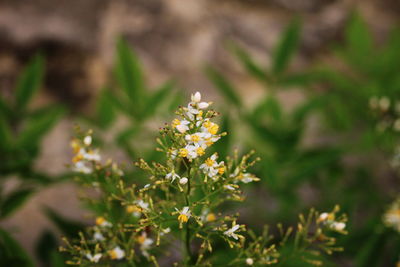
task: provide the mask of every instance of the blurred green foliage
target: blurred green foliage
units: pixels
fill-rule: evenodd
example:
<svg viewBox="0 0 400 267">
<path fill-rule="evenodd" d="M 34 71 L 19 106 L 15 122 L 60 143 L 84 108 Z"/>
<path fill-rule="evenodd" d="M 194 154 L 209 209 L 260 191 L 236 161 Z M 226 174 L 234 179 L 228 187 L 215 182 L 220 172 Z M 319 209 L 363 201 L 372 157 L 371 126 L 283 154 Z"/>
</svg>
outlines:
<svg viewBox="0 0 400 267">
<path fill-rule="evenodd" d="M 291 71 L 290 64 L 296 54 L 301 39 L 301 19 L 295 19 L 288 25 L 273 51 L 272 62 L 269 66 L 261 64 L 239 45 L 232 43 L 228 47 L 247 73 L 259 82 L 266 90 L 255 105 L 248 107 L 238 92 L 244 89 L 238 87 L 213 66 L 207 66 L 206 73 L 223 99 L 218 109 L 229 115 L 222 118 L 221 128 L 231 134 L 215 145 L 224 158 L 235 146 L 244 146 L 243 150 L 254 147 L 262 159 L 256 174 L 262 178 L 263 186 L 251 189 L 248 201 L 253 210 L 248 213 L 248 223 L 254 225 L 260 220 L 271 224 L 282 221 L 288 224 L 295 221 L 295 215 L 311 205 L 321 210 L 330 208 L 334 203 L 340 204 L 343 210 L 350 215 L 349 235 L 339 241 L 345 248 L 345 252 L 335 263 L 350 262 L 355 266 L 393 266 L 399 257 L 400 245 L 399 234 L 385 228 L 381 221 L 382 212 L 393 197 L 388 193 L 387 182 L 398 186 L 397 175 L 389 170 L 389 158 L 397 141 L 397 133 L 376 131 L 376 121 L 369 111 L 368 103 L 372 96 L 386 96 L 392 99 L 400 99 L 400 32 L 395 28 L 385 42 L 378 45 L 362 17 L 355 13 L 348 22 L 343 38 L 343 42 L 332 49 L 333 54 L 340 64 L 334 66 L 319 62 L 312 67 L 300 72 Z M 42 56 L 35 56 L 21 75 L 11 99 L 0 97 L 0 219 L 7 217 L 25 202 L 39 187 L 48 185 L 69 175 L 63 174 L 54 178 L 34 168 L 34 162 L 40 152 L 42 139 L 63 116 L 67 110 L 59 105 L 51 105 L 32 110 L 29 106 L 40 86 L 44 70 Z M 137 57 L 125 41 L 119 40 L 117 44 L 114 80 L 102 90 L 97 102 L 95 113 L 90 116 L 81 116 L 89 127 L 97 127 L 113 134 L 111 139 L 99 135 L 95 141 L 104 145 L 124 151 L 129 159 L 136 160 L 139 155 L 150 161 L 158 159 L 159 155 L 149 143 L 154 143 L 148 138 L 154 134 L 154 119 L 170 119 L 166 115 L 182 102 L 182 97 L 171 80 L 155 88 L 149 88 Z M 0 229 L 0 266 L 33 266 L 32 260 L 9 234 Z M 63 259 L 55 250 L 59 240 L 49 231 L 45 231 L 40 239 L 36 250 L 38 258 L 47 266 L 64 266 Z M 67 237 L 83 226 L 65 218 L 47 209 L 46 214 Z M 302 102 L 289 111 L 283 107 L 280 92 L 299 88 L 306 98 Z M 17 177 L 21 184 L 11 192 L 4 192 L 4 184 L 9 177 Z M 128 167 L 127 179 L 141 180 L 140 174 Z M 319 127 L 316 132 L 310 132 L 308 126 L 316 121 Z M 310 133 L 315 142 L 304 144 Z M 327 266 L 334 265 L 326 260 Z"/>
</svg>

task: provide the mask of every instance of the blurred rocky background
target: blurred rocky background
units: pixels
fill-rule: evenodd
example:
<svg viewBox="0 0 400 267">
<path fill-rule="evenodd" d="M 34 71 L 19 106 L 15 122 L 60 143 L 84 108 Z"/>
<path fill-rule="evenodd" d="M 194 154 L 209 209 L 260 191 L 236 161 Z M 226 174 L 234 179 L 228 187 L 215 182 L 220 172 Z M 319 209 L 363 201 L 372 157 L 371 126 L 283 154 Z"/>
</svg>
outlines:
<svg viewBox="0 0 400 267">
<path fill-rule="evenodd" d="M 90 113 L 94 98 L 101 88 L 108 83 L 113 64 L 116 38 L 122 36 L 131 44 L 144 64 L 144 71 L 151 86 L 173 77 L 181 87 L 191 91 L 198 89 L 213 94 L 212 86 L 202 71 L 206 63 L 211 63 L 220 69 L 242 89 L 241 93 L 249 103 L 256 98 L 261 89 L 241 69 L 226 49 L 228 41 L 234 41 L 247 49 L 257 59 L 263 62 L 268 61 L 278 36 L 293 17 L 299 15 L 303 20 L 302 38 L 299 55 L 292 67 L 297 68 L 312 64 L 316 58 L 329 60 L 328 50 L 342 38 L 344 26 L 352 11 L 357 8 L 379 39 L 384 39 L 394 22 L 398 20 L 400 13 L 400 2 L 393 0 L 177 0 L 138 0 L 134 1 L 112 0 L 60 0 L 56 1 L 44 0 L 0 0 L 0 93 L 6 96 L 10 94 L 17 75 L 31 56 L 39 51 L 46 57 L 46 72 L 44 89 L 36 100 L 38 104 L 55 101 L 69 105 L 75 111 Z M 83 217 L 78 208 L 77 194 L 72 184 L 64 183 L 46 189 L 31 199 L 27 205 L 1 224 L 13 233 L 25 248 L 33 254 L 33 245 L 41 230 L 51 226 L 40 212 L 43 205 L 50 206 L 67 217 L 79 219 Z M 52 174 L 65 169 L 64 163 L 69 162 L 68 142 L 73 124 L 72 120 L 66 119 L 54 129 L 45 141 L 42 155 L 37 164 Z M 293 95 L 287 98 L 288 103 L 297 96 Z"/>
</svg>

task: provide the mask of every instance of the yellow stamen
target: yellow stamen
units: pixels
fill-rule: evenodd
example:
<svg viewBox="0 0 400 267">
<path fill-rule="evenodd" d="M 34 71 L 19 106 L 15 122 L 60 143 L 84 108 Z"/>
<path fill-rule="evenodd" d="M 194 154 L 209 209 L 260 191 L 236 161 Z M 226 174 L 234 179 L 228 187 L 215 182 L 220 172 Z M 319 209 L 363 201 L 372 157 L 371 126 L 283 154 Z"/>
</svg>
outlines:
<svg viewBox="0 0 400 267">
<path fill-rule="evenodd" d="M 182 157 L 186 157 L 188 154 L 188 150 L 185 148 L 181 148 L 179 152 L 179 155 Z"/>
<path fill-rule="evenodd" d="M 207 166 L 212 167 L 214 165 L 215 161 L 210 158 L 207 158 L 205 162 Z"/>
<path fill-rule="evenodd" d="M 193 135 L 192 134 L 191 139 L 193 142 L 196 142 L 200 141 L 200 137 L 197 135 Z"/>
<path fill-rule="evenodd" d="M 207 120 L 207 122 L 206 120 L 203 124 L 203 127 L 207 128 L 211 127 L 212 123 L 211 122 Z"/>
<path fill-rule="evenodd" d="M 118 258 L 117 252 L 114 250 L 110 250 L 112 251 L 109 251 L 110 258 L 114 260 Z"/>
<path fill-rule="evenodd" d="M 140 235 L 138 238 L 137 236 L 137 240 L 139 244 L 143 244 L 144 243 L 146 239 L 146 235 L 144 234 Z"/>
<path fill-rule="evenodd" d="M 174 119 L 172 122 L 172 127 L 175 128 L 181 123 L 179 119 Z"/>
<path fill-rule="evenodd" d="M 97 217 L 96 219 L 96 223 L 97 225 L 101 225 L 106 222 L 105 218 L 103 217 Z"/>
<path fill-rule="evenodd" d="M 213 124 L 212 126 L 208 128 L 209 133 L 213 134 L 214 135 L 218 132 L 219 128 L 220 127 L 216 124 Z"/>
<path fill-rule="evenodd" d="M 188 220 L 189 219 L 187 215 L 184 214 L 180 214 L 178 217 L 178 221 L 181 223 L 186 223 Z"/>
<path fill-rule="evenodd" d="M 75 154 L 79 152 L 81 148 L 79 144 L 78 139 L 74 138 L 71 142 L 70 144 L 73 150 L 73 154 L 74 152 Z"/>
<path fill-rule="evenodd" d="M 205 152 L 203 148 L 201 147 L 199 147 L 199 149 L 198 147 L 196 151 L 199 156 L 201 156 L 205 154 Z"/>
<path fill-rule="evenodd" d="M 207 223 L 208 222 L 211 222 L 216 220 L 216 217 L 214 213 L 209 213 L 206 218 Z"/>
<path fill-rule="evenodd" d="M 225 171 L 225 166 L 222 166 L 218 168 L 218 172 L 221 176 Z"/>
<path fill-rule="evenodd" d="M 133 205 L 129 205 L 126 207 L 126 211 L 129 213 L 137 212 L 141 212 L 142 211 L 141 208 L 137 207 L 139 206 Z"/>
<path fill-rule="evenodd" d="M 76 156 L 72 158 L 72 162 L 75 163 L 76 163 L 82 160 L 83 159 L 83 155 L 81 154 L 77 154 Z"/>
</svg>

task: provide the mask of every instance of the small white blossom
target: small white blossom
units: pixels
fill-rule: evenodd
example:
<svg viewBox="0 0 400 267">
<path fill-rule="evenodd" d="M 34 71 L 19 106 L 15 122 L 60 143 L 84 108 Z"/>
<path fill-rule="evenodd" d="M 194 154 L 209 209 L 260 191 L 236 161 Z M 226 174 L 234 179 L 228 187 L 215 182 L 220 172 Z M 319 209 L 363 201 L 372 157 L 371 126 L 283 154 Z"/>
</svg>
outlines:
<svg viewBox="0 0 400 267">
<path fill-rule="evenodd" d="M 240 239 L 239 238 L 239 236 L 234 232 L 237 231 L 240 227 L 240 225 L 234 225 L 233 223 L 232 227 L 224 232 L 224 236 L 225 234 L 226 236 L 234 238 L 236 240 Z"/>
<path fill-rule="evenodd" d="M 173 169 L 170 173 L 166 174 L 165 178 L 167 179 L 171 179 L 171 182 L 174 182 L 175 179 L 180 179 L 180 176 L 178 174 L 177 175 Z"/>
<path fill-rule="evenodd" d="M 179 182 L 180 184 L 184 185 L 188 182 L 188 178 L 184 177 L 182 177 Z"/>
<path fill-rule="evenodd" d="M 337 231 L 343 231 L 345 229 L 346 225 L 344 222 L 334 222 L 331 224 L 331 228 Z"/>
<path fill-rule="evenodd" d="M 249 265 L 253 265 L 254 264 L 254 260 L 251 258 L 247 258 L 246 260 L 246 264 Z"/>
<path fill-rule="evenodd" d="M 92 253 L 88 253 L 85 255 L 90 262 L 97 263 L 99 261 L 102 256 L 102 254 L 100 253 L 98 253 L 94 255 L 90 254 Z"/>
<path fill-rule="evenodd" d="M 125 256 L 125 251 L 118 246 L 117 246 L 109 252 L 111 259 L 115 260 L 119 260 L 124 258 Z"/>
<path fill-rule="evenodd" d="M 86 146 L 87 146 L 91 145 L 92 141 L 92 137 L 89 135 L 90 136 L 86 136 L 83 141 Z"/>
<path fill-rule="evenodd" d="M 93 169 L 87 166 L 86 166 L 85 162 L 81 161 L 79 161 L 75 163 L 73 167 L 73 170 L 80 173 L 88 174 L 92 173 Z"/>
<path fill-rule="evenodd" d="M 93 239 L 96 241 L 101 241 L 105 240 L 105 239 L 102 233 L 98 232 L 95 232 L 93 236 Z"/>
</svg>

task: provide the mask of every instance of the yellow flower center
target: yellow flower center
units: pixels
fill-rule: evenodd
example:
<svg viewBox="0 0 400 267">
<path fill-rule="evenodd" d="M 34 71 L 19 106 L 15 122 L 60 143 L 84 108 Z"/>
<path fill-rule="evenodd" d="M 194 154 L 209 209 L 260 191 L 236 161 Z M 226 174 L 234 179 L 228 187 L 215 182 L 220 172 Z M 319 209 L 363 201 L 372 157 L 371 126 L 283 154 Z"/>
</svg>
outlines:
<svg viewBox="0 0 400 267">
<path fill-rule="evenodd" d="M 225 166 L 222 166 L 218 168 L 218 172 L 221 176 L 225 171 Z"/>
<path fill-rule="evenodd" d="M 96 219 L 96 223 L 97 225 L 101 225 L 106 222 L 105 218 L 103 217 L 97 217 Z"/>
<path fill-rule="evenodd" d="M 196 142 L 200 141 L 200 137 L 197 135 L 193 135 L 192 134 L 191 139 L 193 142 Z"/>
<path fill-rule="evenodd" d="M 75 154 L 79 152 L 81 148 L 77 139 L 73 139 L 71 142 L 71 144 L 70 144 L 73 150 L 73 154 L 74 152 Z"/>
<path fill-rule="evenodd" d="M 218 132 L 219 128 L 220 127 L 216 124 L 213 124 L 212 126 L 208 128 L 209 133 L 213 134 L 214 135 Z"/>
<path fill-rule="evenodd" d="M 207 166 L 212 167 L 214 165 L 215 161 L 210 158 L 207 158 L 205 162 Z"/>
<path fill-rule="evenodd" d="M 198 147 L 196 151 L 199 156 L 201 156 L 205 154 L 205 152 L 203 148 L 201 147 L 199 147 L 199 149 Z"/>
<path fill-rule="evenodd" d="M 178 221 L 181 223 L 186 223 L 188 220 L 189 219 L 187 215 L 184 214 L 180 214 L 178 217 Z"/>
<path fill-rule="evenodd" d="M 143 244 L 144 243 L 146 239 L 146 235 L 144 234 L 140 235 L 138 238 L 137 236 L 137 240 L 139 244 Z"/>
<path fill-rule="evenodd" d="M 72 158 L 72 162 L 75 163 L 76 163 L 82 160 L 83 159 L 83 155 L 82 154 L 78 154 Z"/>
<path fill-rule="evenodd" d="M 181 150 L 180 148 L 179 155 L 182 157 L 186 157 L 188 154 L 188 150 L 186 148 L 182 148 Z"/>
<path fill-rule="evenodd" d="M 126 211 L 129 213 L 137 212 L 141 212 L 142 211 L 141 208 L 137 207 L 139 206 L 133 205 L 129 205 L 126 207 Z"/>
<path fill-rule="evenodd" d="M 207 138 L 205 143 L 206 143 L 207 146 L 210 146 L 215 142 L 211 141 L 211 138 Z"/>
<path fill-rule="evenodd" d="M 199 113 L 197 115 L 198 118 L 201 118 L 203 115 L 203 111 L 199 111 Z"/>
<path fill-rule="evenodd" d="M 207 223 L 208 222 L 211 222 L 216 220 L 216 217 L 214 213 L 209 213 L 206 218 Z"/>
<path fill-rule="evenodd" d="M 112 251 L 109 251 L 110 258 L 113 259 L 113 260 L 118 258 L 117 252 L 114 250 L 110 250 Z"/>
<path fill-rule="evenodd" d="M 174 119 L 172 122 L 172 127 L 175 128 L 176 127 L 181 123 L 179 119 Z"/>
<path fill-rule="evenodd" d="M 211 122 L 207 120 L 207 121 L 204 122 L 203 125 L 206 129 L 207 128 L 211 127 L 212 122 L 211 124 Z"/>
</svg>

